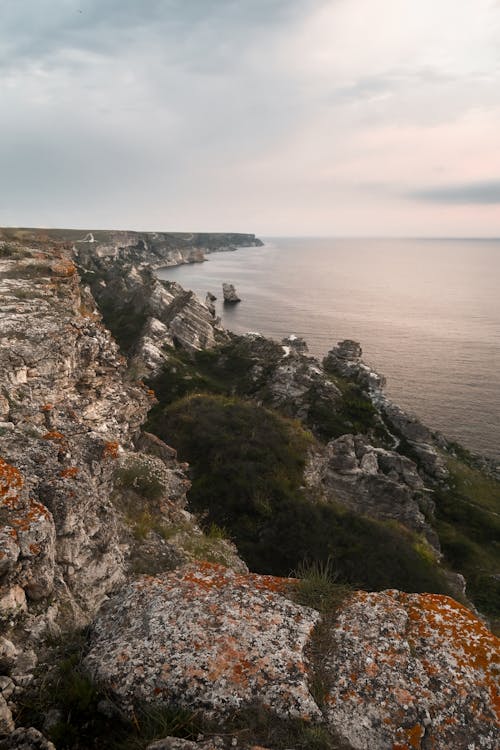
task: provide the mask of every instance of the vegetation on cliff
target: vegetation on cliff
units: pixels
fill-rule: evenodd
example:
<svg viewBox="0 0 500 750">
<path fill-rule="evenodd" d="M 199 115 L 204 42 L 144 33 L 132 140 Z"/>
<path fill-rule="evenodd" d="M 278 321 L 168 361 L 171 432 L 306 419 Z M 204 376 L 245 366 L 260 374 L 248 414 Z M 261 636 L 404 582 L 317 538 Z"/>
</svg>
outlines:
<svg viewBox="0 0 500 750">
<path fill-rule="evenodd" d="M 449 586 L 432 559 L 422 552 L 415 535 L 397 523 L 380 522 L 348 511 L 340 505 L 319 502 L 303 488 L 303 472 L 307 451 L 315 441 L 298 422 L 286 418 L 253 402 L 234 397 L 193 393 L 154 413 L 149 426 L 163 439 L 177 446 L 180 458 L 191 464 L 193 485 L 189 494 L 191 506 L 205 517 L 207 524 L 214 523 L 226 529 L 250 568 L 258 572 L 287 576 L 305 560 L 334 560 L 340 577 L 353 585 L 372 590 L 395 588 L 411 591 L 451 592 Z"/>
</svg>

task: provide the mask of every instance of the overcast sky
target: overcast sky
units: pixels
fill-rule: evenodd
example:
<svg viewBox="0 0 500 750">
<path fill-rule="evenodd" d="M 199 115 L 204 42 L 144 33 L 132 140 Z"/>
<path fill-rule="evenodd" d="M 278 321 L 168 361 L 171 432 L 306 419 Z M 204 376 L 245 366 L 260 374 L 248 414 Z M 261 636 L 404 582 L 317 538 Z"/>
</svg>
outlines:
<svg viewBox="0 0 500 750">
<path fill-rule="evenodd" d="M 500 0 L 0 0 L 0 225 L 166 230 L 251 231 L 264 235 L 500 236 Z"/>
</svg>

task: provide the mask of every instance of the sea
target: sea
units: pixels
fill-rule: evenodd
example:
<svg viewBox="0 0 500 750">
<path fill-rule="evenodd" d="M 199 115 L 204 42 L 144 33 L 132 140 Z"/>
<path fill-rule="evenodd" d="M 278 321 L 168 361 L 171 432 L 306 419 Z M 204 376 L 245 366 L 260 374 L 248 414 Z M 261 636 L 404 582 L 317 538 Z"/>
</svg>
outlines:
<svg viewBox="0 0 500 750">
<path fill-rule="evenodd" d="M 348 338 L 360 342 L 365 362 L 387 377 L 386 392 L 397 404 L 418 416 L 425 424 L 470 449 L 500 461 L 500 240 L 468 239 L 351 239 L 263 237 L 264 245 L 208 255 L 206 262 L 162 269 L 157 274 L 195 292 L 204 300 L 207 290 L 217 295 L 216 307 L 225 327 L 240 334 L 251 330 L 278 340 L 292 333 L 305 338 L 311 353 L 321 359 L 336 342 Z M 222 305 L 222 282 L 234 283 L 242 302 L 234 306 Z"/>
</svg>

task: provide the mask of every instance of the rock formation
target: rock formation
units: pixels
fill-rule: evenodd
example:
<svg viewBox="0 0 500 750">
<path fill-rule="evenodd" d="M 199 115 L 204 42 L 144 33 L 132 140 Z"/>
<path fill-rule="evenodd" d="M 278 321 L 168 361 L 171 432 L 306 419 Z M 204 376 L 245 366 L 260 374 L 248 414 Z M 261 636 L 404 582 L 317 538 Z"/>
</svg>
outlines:
<svg viewBox="0 0 500 750">
<path fill-rule="evenodd" d="M 188 507 L 189 467 L 178 459 L 175 449 L 141 427 L 157 396 L 139 377 L 156 377 L 179 351 L 194 364 L 199 350 L 212 349 L 205 359 L 221 367 L 213 381 L 222 389 L 225 372 L 231 391 L 302 420 L 319 436 L 331 429 L 323 443 L 311 438 L 303 484 L 311 504 L 337 503 L 360 515 L 387 521 L 418 535 L 425 554 L 435 561 L 441 555 L 434 525 L 432 492 L 447 475 L 440 439 L 385 398 L 382 379 L 362 362 L 359 344 L 343 341 L 319 365 L 300 338 L 290 337 L 280 344 L 254 334 L 236 338 L 220 328 L 209 307 L 174 283 L 158 281 L 148 266 L 197 260 L 205 251 L 258 242 L 252 235 L 188 235 L 80 232 L 68 233 L 3 230 L 11 241 L 0 243 L 0 749 L 53 750 L 55 746 L 39 732 L 49 733 L 51 722 L 15 727 L 26 715 L 20 710 L 25 694 L 45 688 L 44 680 L 58 670 L 51 644 L 90 626 L 79 671 L 106 691 L 100 711 L 120 724 L 145 705 L 192 710 L 217 723 L 221 731 L 196 743 L 165 737 L 149 746 L 158 750 L 224 750 L 240 740 L 230 725 L 234 717 L 256 708 L 265 712 L 268 722 L 301 723 L 305 747 L 317 747 L 318 737 L 353 750 L 441 750 L 498 747 L 498 641 L 475 614 L 446 596 L 397 592 L 351 592 L 334 611 L 323 594 L 304 607 L 299 581 L 251 573 L 220 527 L 203 532 Z M 100 311 L 129 357 L 127 362 L 103 322 Z M 54 695 L 53 710 L 60 717 L 62 696 Z M 403 444 L 411 447 L 411 459 L 396 449 Z M 249 748 L 261 739 L 247 734 Z M 238 364 L 233 373 L 229 356 Z"/>
<path fill-rule="evenodd" d="M 389 427 L 396 433 L 395 440 L 397 445 L 402 437 L 410 444 L 420 463 L 428 475 L 436 479 L 445 479 L 448 474 L 445 464 L 438 452 L 439 439 L 413 415 L 408 414 L 390 400 L 383 391 L 385 384 L 385 378 L 373 370 L 363 362 L 361 346 L 357 342 L 350 340 L 343 340 L 329 351 L 323 362 L 325 369 L 346 378 L 351 378 L 369 393 L 373 402 L 380 411 Z"/>
<path fill-rule="evenodd" d="M 237 294 L 234 285 L 229 283 L 223 283 L 222 287 L 223 291 L 223 298 L 225 304 L 233 304 L 237 303 L 241 301 L 240 297 Z"/>
<path fill-rule="evenodd" d="M 425 536 L 432 546 L 439 550 L 438 535 L 426 521 L 422 508 L 429 514 L 433 509 L 431 500 L 414 462 L 399 453 L 370 445 L 365 438 L 348 434 L 329 442 L 321 452 L 312 454 L 306 473 L 308 485 L 325 498 L 341 503 L 358 513 L 385 520 L 392 519 Z"/>
<path fill-rule="evenodd" d="M 288 354 L 291 349 L 301 354 L 308 354 L 308 347 L 306 342 L 303 338 L 299 337 L 294 334 L 290 334 L 289 336 L 282 339 L 282 345 L 285 349 L 285 353 Z"/>
</svg>

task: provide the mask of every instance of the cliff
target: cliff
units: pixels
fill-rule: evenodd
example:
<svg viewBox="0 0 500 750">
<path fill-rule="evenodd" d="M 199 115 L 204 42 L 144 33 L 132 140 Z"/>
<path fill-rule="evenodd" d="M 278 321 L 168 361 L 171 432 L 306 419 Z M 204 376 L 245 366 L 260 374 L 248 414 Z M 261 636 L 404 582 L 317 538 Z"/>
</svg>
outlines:
<svg viewBox="0 0 500 750">
<path fill-rule="evenodd" d="M 97 259 L 104 263 L 115 262 L 123 259 L 140 264 L 144 263 L 153 268 L 193 262 L 202 262 L 207 253 L 234 250 L 240 247 L 261 246 L 262 242 L 252 234 L 234 233 L 185 233 L 117 231 L 103 230 L 34 229 L 26 228 L 0 228 L 0 238 L 6 242 L 39 243 L 65 243 L 72 248 L 85 265 L 90 265 Z"/>
<path fill-rule="evenodd" d="M 492 497 L 498 497 L 497 481 L 420 424 L 383 399 L 382 379 L 363 365 L 359 348 L 349 341 L 335 347 L 322 365 L 309 355 L 302 341 L 273 342 L 254 335 L 236 337 L 223 330 L 205 305 L 191 293 L 153 276 L 150 264 L 192 260 L 198 249 L 257 242 L 252 235 L 140 235 L 136 233 L 81 233 L 4 230 L 9 242 L 0 242 L 1 341 L 0 450 L 0 748 L 51 748 L 69 748 L 112 747 L 199 748 L 243 746 L 378 749 L 498 747 L 498 642 L 472 607 L 494 602 Z M 475 568 L 477 537 L 469 539 L 465 593 L 456 543 L 466 531 L 456 509 L 466 509 L 482 542 L 479 573 Z M 107 327 L 112 329 L 128 359 L 120 351 Z M 475 487 L 473 517 L 468 492 Z"/>
</svg>

